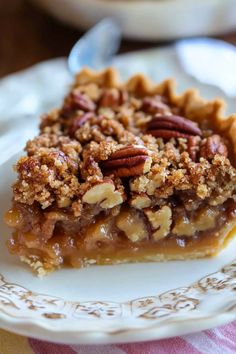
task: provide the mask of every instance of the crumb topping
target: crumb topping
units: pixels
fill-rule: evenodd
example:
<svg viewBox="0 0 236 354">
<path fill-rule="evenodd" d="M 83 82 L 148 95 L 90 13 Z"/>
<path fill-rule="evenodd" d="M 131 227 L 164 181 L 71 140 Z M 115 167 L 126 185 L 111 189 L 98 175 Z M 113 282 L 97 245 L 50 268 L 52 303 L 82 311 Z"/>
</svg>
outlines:
<svg viewBox="0 0 236 354">
<path fill-rule="evenodd" d="M 122 195 L 121 200 L 127 200 L 132 205 L 162 205 L 163 201 L 173 203 L 176 198 L 188 208 L 194 199 L 197 205 L 202 201 L 211 205 L 220 204 L 230 197 L 235 198 L 236 192 L 236 171 L 229 156 L 230 143 L 224 136 L 220 136 L 207 121 L 208 117 L 200 121 L 183 113 L 171 100 L 167 93 L 160 95 L 145 95 L 119 87 L 105 87 L 101 84 L 95 82 L 81 85 L 75 85 L 65 99 L 62 107 L 43 116 L 40 127 L 40 135 L 27 143 L 26 148 L 27 156 L 20 159 L 15 167 L 19 177 L 14 186 L 14 201 L 30 205 L 36 202 L 44 209 L 54 205 L 60 208 L 67 208 L 76 217 L 80 216 L 86 203 L 83 197 L 89 189 L 109 179 L 114 186 L 108 185 L 114 195 Z M 145 196 L 146 200 L 137 199 L 137 196 Z"/>
</svg>

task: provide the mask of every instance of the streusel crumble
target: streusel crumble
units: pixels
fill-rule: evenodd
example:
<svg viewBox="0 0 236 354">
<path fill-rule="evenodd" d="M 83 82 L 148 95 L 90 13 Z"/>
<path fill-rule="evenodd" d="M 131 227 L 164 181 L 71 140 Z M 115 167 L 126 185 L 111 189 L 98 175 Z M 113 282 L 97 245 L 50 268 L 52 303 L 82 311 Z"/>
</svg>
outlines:
<svg viewBox="0 0 236 354">
<path fill-rule="evenodd" d="M 8 244 L 10 252 L 18 255 L 42 275 L 63 265 L 82 267 L 91 264 L 108 264 L 157 260 L 183 259 L 204 257 L 217 254 L 232 236 L 236 221 L 236 172 L 234 159 L 236 152 L 236 116 L 222 118 L 223 101 L 218 100 L 207 102 L 200 98 L 193 89 L 178 97 L 174 93 L 172 80 L 166 81 L 156 86 L 141 75 L 134 76 L 125 84 L 120 83 L 114 70 L 110 69 L 98 73 L 84 69 L 77 77 L 61 108 L 44 115 L 40 127 L 40 134 L 26 145 L 27 156 L 20 158 L 15 168 L 19 177 L 13 187 L 13 207 L 5 216 L 7 224 L 15 230 Z"/>
</svg>

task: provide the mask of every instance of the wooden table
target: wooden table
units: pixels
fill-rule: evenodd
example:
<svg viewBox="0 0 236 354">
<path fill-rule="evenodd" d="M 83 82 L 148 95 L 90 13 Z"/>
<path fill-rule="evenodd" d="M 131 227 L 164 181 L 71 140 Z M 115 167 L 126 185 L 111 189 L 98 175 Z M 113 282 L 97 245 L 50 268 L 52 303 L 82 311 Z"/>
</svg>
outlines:
<svg viewBox="0 0 236 354">
<path fill-rule="evenodd" d="M 0 77 L 10 73 L 27 67 L 43 60 L 63 56 L 67 56 L 72 46 L 82 33 L 76 29 L 67 26 L 56 21 L 39 9 L 35 7 L 25 0 L 0 0 L 0 28 L 1 32 L 0 39 Z M 164 43 L 143 43 L 139 42 L 123 41 L 121 48 L 121 52 L 146 48 L 163 44 Z M 219 37 L 229 42 L 236 44 L 236 32 Z"/>
</svg>

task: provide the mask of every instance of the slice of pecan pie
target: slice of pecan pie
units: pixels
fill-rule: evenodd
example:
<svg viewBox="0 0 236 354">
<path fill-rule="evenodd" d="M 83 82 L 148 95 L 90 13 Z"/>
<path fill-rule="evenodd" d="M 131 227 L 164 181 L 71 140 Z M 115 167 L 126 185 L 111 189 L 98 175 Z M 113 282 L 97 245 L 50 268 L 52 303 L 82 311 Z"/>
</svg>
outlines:
<svg viewBox="0 0 236 354">
<path fill-rule="evenodd" d="M 216 255 L 233 235 L 233 230 L 236 225 L 236 172 L 235 165 L 236 143 L 236 116 L 223 117 L 222 110 L 224 105 L 221 100 L 206 102 L 192 89 L 178 97 L 174 93 L 172 80 L 166 81 L 156 86 L 141 75 L 134 76 L 125 84 L 120 83 L 114 70 L 110 69 L 97 73 L 86 69 L 77 75 L 74 85 L 60 109 L 51 112 L 42 118 L 40 135 L 26 144 L 27 156 L 21 158 L 16 165 L 18 179 L 13 187 L 13 206 L 5 218 L 8 225 L 15 229 L 8 243 L 10 252 L 17 255 L 42 275 L 62 265 L 81 267 L 93 264 L 114 264 L 128 262 L 153 261 L 196 258 Z"/>
</svg>

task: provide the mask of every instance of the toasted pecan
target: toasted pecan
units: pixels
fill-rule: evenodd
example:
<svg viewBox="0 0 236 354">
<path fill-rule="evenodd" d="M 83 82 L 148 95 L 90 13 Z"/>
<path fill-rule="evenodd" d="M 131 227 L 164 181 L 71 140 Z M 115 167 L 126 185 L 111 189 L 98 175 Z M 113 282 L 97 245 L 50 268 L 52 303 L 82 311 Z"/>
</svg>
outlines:
<svg viewBox="0 0 236 354">
<path fill-rule="evenodd" d="M 75 117 L 76 118 L 73 118 L 69 127 L 68 133 L 72 138 L 75 134 L 75 132 L 79 129 L 88 121 L 93 117 L 93 113 L 91 112 L 87 112 L 83 114 Z"/>
<path fill-rule="evenodd" d="M 216 134 L 213 135 L 203 140 L 202 143 L 200 150 L 200 156 L 205 158 L 208 159 L 212 159 L 217 154 L 227 157 L 228 155 L 228 151 L 227 147 L 220 136 Z"/>
<path fill-rule="evenodd" d="M 165 103 L 163 98 L 160 96 L 157 95 L 153 97 L 146 97 L 144 98 L 141 106 L 141 110 L 149 114 L 153 114 L 170 112 L 170 107 Z"/>
<path fill-rule="evenodd" d="M 198 152 L 199 152 L 201 138 L 198 136 L 192 136 L 188 138 L 187 149 L 188 152 L 190 157 L 193 161 L 196 161 Z"/>
<path fill-rule="evenodd" d="M 72 91 L 69 96 L 65 99 L 64 105 L 62 109 L 62 114 L 65 116 L 76 110 L 81 110 L 85 112 L 94 111 L 96 108 L 96 104 L 89 97 L 89 96 L 78 91 Z"/>
<path fill-rule="evenodd" d="M 147 133 L 152 135 L 156 137 L 161 137 L 165 139 L 169 139 L 173 137 L 176 138 L 188 138 L 191 136 L 201 136 L 202 133 L 197 123 L 183 117 L 175 115 L 156 115 L 147 125 Z"/>
<path fill-rule="evenodd" d="M 142 146 L 130 145 L 131 146 L 126 146 L 116 151 L 110 155 L 108 160 L 102 161 L 100 163 L 101 168 L 105 175 L 112 174 L 118 177 L 126 177 L 137 176 L 149 172 L 152 160 L 149 154 L 148 149 Z"/>
<path fill-rule="evenodd" d="M 114 89 L 104 90 L 99 101 L 99 106 L 102 107 L 115 107 L 121 105 L 126 102 L 128 98 L 128 94 L 127 91 L 121 90 L 120 90 L 113 88 Z"/>
</svg>

